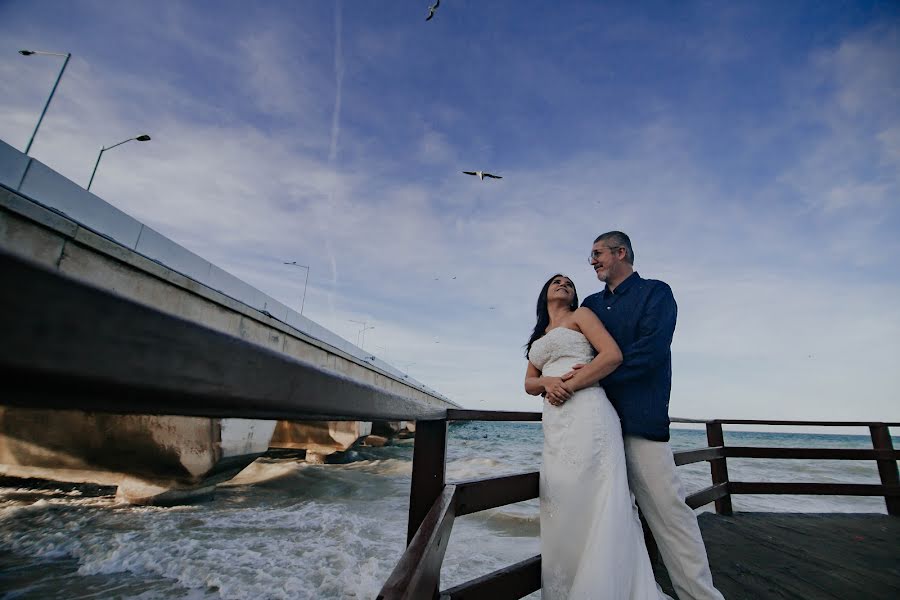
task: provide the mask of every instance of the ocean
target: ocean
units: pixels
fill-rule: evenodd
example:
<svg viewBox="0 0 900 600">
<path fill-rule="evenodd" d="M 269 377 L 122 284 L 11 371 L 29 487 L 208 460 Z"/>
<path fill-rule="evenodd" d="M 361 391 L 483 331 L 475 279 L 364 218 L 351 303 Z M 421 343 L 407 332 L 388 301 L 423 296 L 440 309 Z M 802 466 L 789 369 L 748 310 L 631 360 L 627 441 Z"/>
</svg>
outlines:
<svg viewBox="0 0 900 600">
<path fill-rule="evenodd" d="M 399 440 L 382 448 L 355 448 L 334 464 L 312 465 L 290 458 L 261 458 L 227 484 L 219 487 L 213 500 L 177 508 L 116 506 L 112 488 L 59 484 L 19 487 L 6 482 L 0 485 L 0 599 L 94 598 L 175 599 L 283 599 L 374 598 L 404 548 L 413 440 Z M 448 587 L 539 553 L 539 520 L 537 499 L 456 519 L 442 571 L 442 587 Z M 472 423 L 452 423 L 448 440 L 448 481 L 537 470 L 542 444 L 540 423 Z M 734 480 L 880 483 L 874 461 L 832 461 L 729 459 L 729 475 Z M 733 496 L 736 511 L 851 512 L 886 512 L 883 498 L 811 496 Z M 726 429 L 727 445 L 802 447 L 872 448 L 869 436 L 731 432 Z M 678 468 L 688 494 L 711 484 L 708 462 Z M 672 445 L 675 450 L 706 446 L 704 431 L 673 429 Z"/>
</svg>

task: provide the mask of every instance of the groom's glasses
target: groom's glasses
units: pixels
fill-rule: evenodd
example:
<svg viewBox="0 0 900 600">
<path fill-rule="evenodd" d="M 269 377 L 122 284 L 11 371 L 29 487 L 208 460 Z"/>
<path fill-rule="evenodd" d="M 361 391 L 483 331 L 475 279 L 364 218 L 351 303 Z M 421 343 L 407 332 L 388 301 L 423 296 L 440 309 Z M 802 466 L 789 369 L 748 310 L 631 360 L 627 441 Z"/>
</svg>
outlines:
<svg viewBox="0 0 900 600">
<path fill-rule="evenodd" d="M 589 260 L 598 260 L 603 254 L 603 250 L 592 250 L 590 255 Z M 612 247 L 607 247 L 610 253 L 615 250 L 622 248 L 624 248 L 620 246 L 616 246 Z"/>
</svg>

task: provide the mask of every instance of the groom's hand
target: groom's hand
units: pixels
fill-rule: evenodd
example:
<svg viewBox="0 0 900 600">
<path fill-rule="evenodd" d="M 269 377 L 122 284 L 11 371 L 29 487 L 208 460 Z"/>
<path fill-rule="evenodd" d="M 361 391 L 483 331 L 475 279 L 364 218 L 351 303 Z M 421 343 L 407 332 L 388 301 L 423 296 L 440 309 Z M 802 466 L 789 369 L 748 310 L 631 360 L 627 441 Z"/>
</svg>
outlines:
<svg viewBox="0 0 900 600">
<path fill-rule="evenodd" d="M 561 378 L 563 381 L 567 381 L 575 375 L 577 371 L 585 366 L 584 364 L 576 364 L 572 366 L 572 370 L 563 375 Z"/>
</svg>

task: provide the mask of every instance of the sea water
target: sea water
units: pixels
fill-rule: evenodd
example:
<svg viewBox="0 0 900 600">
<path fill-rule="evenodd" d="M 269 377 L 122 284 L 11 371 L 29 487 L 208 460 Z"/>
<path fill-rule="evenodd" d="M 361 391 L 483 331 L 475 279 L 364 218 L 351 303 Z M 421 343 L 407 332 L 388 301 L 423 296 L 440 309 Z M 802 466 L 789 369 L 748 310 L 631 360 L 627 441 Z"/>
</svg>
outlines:
<svg viewBox="0 0 900 600">
<path fill-rule="evenodd" d="M 58 484 L 18 486 L 7 481 L 0 489 L 0 598 L 275 599 L 374 598 L 404 549 L 412 457 L 412 440 L 400 440 L 382 448 L 355 448 L 334 464 L 310 465 L 295 459 L 260 458 L 228 484 L 219 487 L 213 500 L 180 507 L 129 507 L 115 504 L 112 488 Z M 537 499 L 457 518 L 441 573 L 444 588 L 539 554 L 539 512 Z M 448 482 L 538 469 L 542 442 L 540 423 L 451 423 L 448 441 Z M 832 461 L 728 459 L 729 476 L 732 480 L 880 483 L 875 461 Z M 733 496 L 736 511 L 886 512 L 882 497 L 782 496 Z M 726 430 L 727 445 L 797 447 L 872 448 L 869 436 L 730 432 Z M 688 494 L 710 485 L 709 466 L 706 462 L 678 468 Z M 707 446 L 704 431 L 673 429 L 671 446 L 676 450 Z"/>
</svg>

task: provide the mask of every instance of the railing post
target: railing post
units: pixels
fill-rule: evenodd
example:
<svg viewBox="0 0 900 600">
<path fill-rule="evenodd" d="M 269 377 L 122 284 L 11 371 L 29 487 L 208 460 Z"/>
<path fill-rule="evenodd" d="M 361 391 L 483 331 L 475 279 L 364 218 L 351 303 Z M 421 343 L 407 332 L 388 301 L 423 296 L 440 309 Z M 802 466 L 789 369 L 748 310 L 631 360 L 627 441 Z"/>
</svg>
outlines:
<svg viewBox="0 0 900 600">
<path fill-rule="evenodd" d="M 725 483 L 724 484 L 728 485 L 728 474 L 726 461 L 725 457 L 718 459 L 710 460 L 711 476 L 713 485 Z M 711 421 L 706 423 L 707 440 L 710 447 L 725 446 L 723 431 L 721 423 L 716 421 Z M 733 512 L 730 493 L 719 499 L 715 500 L 716 513 L 731 516 Z"/>
<path fill-rule="evenodd" d="M 407 545 L 409 544 L 430 509 L 443 490 L 445 481 L 447 422 L 444 418 L 440 420 L 418 420 L 416 424 L 408 522 Z"/>
<path fill-rule="evenodd" d="M 878 459 L 877 464 L 882 486 L 896 486 L 900 485 L 900 476 L 898 476 L 898 471 L 897 462 L 893 459 Z M 879 450 L 893 450 L 892 440 L 890 434 L 889 427 L 883 424 L 869 426 L 874 449 Z M 885 496 L 885 500 L 888 514 L 894 516 L 900 516 L 900 497 L 893 497 Z"/>
</svg>

